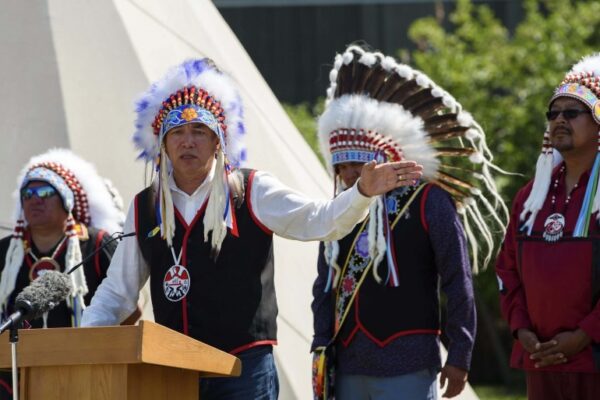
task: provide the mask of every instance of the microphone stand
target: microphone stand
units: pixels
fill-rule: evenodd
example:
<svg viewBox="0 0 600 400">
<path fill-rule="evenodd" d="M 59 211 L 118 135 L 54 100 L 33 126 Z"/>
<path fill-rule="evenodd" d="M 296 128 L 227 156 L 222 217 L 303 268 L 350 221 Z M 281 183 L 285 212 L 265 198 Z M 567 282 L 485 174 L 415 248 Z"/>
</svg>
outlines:
<svg viewBox="0 0 600 400">
<path fill-rule="evenodd" d="M 10 326 L 9 337 L 9 341 L 11 344 L 12 380 L 13 400 L 19 400 L 18 391 L 19 393 L 18 373 L 17 362 L 17 345 L 19 337 L 18 333 L 18 329 L 21 324 L 20 323 L 12 323 Z M 70 269 L 66 274 L 70 274 L 94 256 L 101 250 L 103 249 L 109 244 L 117 240 L 121 240 L 126 237 L 134 236 L 135 232 L 126 233 L 121 233 L 112 237 L 101 246 L 100 246 L 79 263 Z"/>
<path fill-rule="evenodd" d="M 9 340 L 11 344 L 12 380 L 13 400 L 19 400 L 19 385 L 18 380 L 17 357 L 17 345 L 19 337 L 18 332 L 18 328 L 20 324 L 15 323 L 11 325 L 9 333 Z"/>
<path fill-rule="evenodd" d="M 71 268 L 66 274 L 70 274 L 80 267 L 82 265 L 87 262 L 99 252 L 103 249 L 109 244 L 115 241 L 119 241 L 127 237 L 135 236 L 136 232 L 124 233 L 120 232 L 119 234 L 114 236 L 96 249 L 80 262 L 76 265 Z"/>
</svg>

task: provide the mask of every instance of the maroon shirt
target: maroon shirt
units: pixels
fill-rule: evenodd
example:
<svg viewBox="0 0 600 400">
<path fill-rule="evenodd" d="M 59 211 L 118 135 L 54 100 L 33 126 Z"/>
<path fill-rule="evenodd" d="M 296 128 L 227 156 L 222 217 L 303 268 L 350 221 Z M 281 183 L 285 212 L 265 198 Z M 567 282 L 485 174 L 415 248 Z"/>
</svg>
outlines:
<svg viewBox="0 0 600 400">
<path fill-rule="evenodd" d="M 591 337 L 593 343 L 600 344 L 600 305 L 598 301 L 600 277 L 600 232 L 595 214 L 591 217 L 588 238 L 573 238 L 572 234 L 579 215 L 589 177 L 589 172 L 582 174 L 577 185 L 572 191 L 570 201 L 566 204 L 565 174 L 560 172 L 562 165 L 553 170 L 552 182 L 547 198 L 535 221 L 531 235 L 521 230 L 520 213 L 532 187 L 531 182 L 519 191 L 514 201 L 510 224 L 497 262 L 496 269 L 501 287 L 501 311 L 515 337 L 518 329 L 527 328 L 536 333 L 540 341 L 547 341 L 559 333 L 580 328 Z M 587 372 L 599 371 L 594 363 L 594 346 L 590 345 L 580 353 L 569 358 L 568 363 L 537 369 L 519 342 L 515 341 L 511 358 L 511 366 L 517 368 L 556 371 Z M 562 238 L 555 242 L 548 242 L 542 236 L 547 218 L 554 213 L 561 213 L 565 218 L 565 226 Z M 554 206 L 551 200 L 554 194 L 556 200 Z M 558 187 L 553 186 L 558 177 Z"/>
</svg>

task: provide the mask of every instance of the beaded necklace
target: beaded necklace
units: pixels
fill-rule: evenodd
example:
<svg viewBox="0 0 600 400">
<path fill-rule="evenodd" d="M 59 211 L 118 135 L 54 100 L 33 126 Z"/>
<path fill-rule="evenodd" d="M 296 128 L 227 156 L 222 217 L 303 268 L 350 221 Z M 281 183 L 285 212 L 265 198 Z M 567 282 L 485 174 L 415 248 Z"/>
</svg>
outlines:
<svg viewBox="0 0 600 400">
<path fill-rule="evenodd" d="M 556 212 L 556 194 L 558 190 L 559 182 L 563 175 L 565 170 L 564 164 L 559 171 L 556 178 L 553 183 L 551 200 L 552 212 L 550 216 L 548 216 L 544 224 L 543 238 L 549 242 L 555 242 L 561 239 L 564 233 L 566 212 L 571 199 L 572 193 L 578 188 L 578 183 L 576 183 L 566 197 L 562 212 Z"/>
<path fill-rule="evenodd" d="M 56 260 L 56 257 L 60 255 L 65 248 L 67 236 L 63 236 L 56 246 L 50 257 L 46 256 L 39 257 L 34 254 L 32 248 L 28 243 L 27 248 L 27 255 L 33 259 L 33 263 L 28 262 L 30 268 L 29 271 L 29 276 L 30 282 L 34 280 L 44 271 L 48 270 L 52 270 L 61 271 L 61 268 L 59 264 Z"/>
</svg>

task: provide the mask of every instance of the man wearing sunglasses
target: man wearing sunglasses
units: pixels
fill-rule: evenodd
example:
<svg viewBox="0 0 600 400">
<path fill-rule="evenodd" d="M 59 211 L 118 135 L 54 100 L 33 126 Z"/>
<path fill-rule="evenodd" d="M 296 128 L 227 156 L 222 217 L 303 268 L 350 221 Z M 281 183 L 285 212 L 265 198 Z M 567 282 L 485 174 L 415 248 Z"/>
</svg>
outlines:
<svg viewBox="0 0 600 400">
<path fill-rule="evenodd" d="M 13 235 L 0 240 L 0 311 L 3 318 L 13 313 L 15 297 L 36 278 L 48 270 L 66 271 L 78 263 L 95 250 L 99 249 L 98 254 L 75 271 L 74 287 L 75 291 L 68 301 L 58 305 L 42 319 L 29 321 L 25 324 L 34 328 L 79 326 L 83 309 L 89 302 L 95 290 L 105 276 L 116 245 L 108 242 L 112 233 L 120 230 L 124 219 L 105 182 L 96 172 L 93 166 L 69 151 L 57 149 L 32 158 L 24 168 L 20 177 L 16 207 L 18 217 Z M 11 373 L 0 373 L 0 399 L 12 399 Z"/>
<path fill-rule="evenodd" d="M 600 252 L 600 231 L 598 219 L 600 206 L 599 178 L 600 174 L 600 54 L 584 59 L 573 67 L 551 97 L 547 114 L 548 129 L 544 137 L 543 148 L 537 164 L 535 178 L 517 194 L 513 206 L 510 225 L 496 266 L 500 287 L 501 309 L 515 339 L 511 360 L 512 367 L 526 370 L 528 398 L 549 400 L 576 399 L 583 400 L 600 399 Z"/>
</svg>

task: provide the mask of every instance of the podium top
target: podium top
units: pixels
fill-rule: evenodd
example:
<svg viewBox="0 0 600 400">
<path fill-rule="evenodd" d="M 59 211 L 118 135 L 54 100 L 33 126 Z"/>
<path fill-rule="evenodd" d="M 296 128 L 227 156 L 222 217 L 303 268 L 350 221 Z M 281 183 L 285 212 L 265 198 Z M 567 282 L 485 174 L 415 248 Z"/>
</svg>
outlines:
<svg viewBox="0 0 600 400">
<path fill-rule="evenodd" d="M 69 328 L 55 328 L 19 330 L 19 342 L 17 346 L 18 367 L 103 364 L 151 364 L 197 371 L 202 375 L 219 376 L 238 376 L 241 371 L 241 361 L 234 356 L 163 326 L 149 321 L 142 321 L 136 326 L 124 326 Z M 0 368 L 11 368 L 11 348 L 8 338 L 8 331 L 0 335 Z"/>
</svg>

